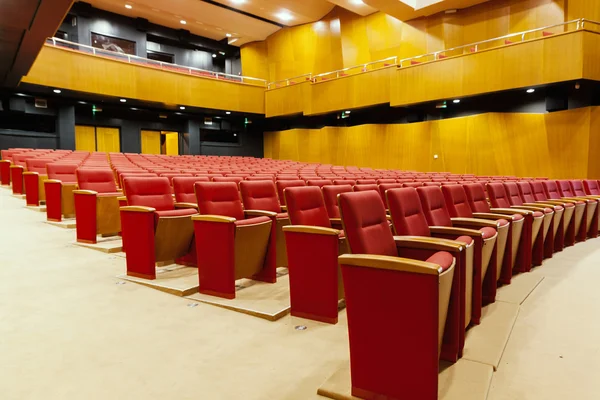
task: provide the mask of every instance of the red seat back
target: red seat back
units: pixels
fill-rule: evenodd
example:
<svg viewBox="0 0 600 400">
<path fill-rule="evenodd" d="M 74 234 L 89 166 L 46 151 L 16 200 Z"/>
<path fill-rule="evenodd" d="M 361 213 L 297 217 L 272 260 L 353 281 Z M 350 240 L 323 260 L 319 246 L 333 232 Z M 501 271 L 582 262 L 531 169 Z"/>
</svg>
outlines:
<svg viewBox="0 0 600 400">
<path fill-rule="evenodd" d="M 579 197 L 584 196 L 588 195 L 587 194 L 584 188 L 583 183 L 581 180 L 572 180 L 568 183 L 570 183 L 571 188 L 574 195 Z"/>
<path fill-rule="evenodd" d="M 382 184 L 392 184 L 396 183 L 396 179 L 388 178 L 382 178 L 384 179 L 379 179 L 377 180 L 377 184 L 381 185 Z"/>
<path fill-rule="evenodd" d="M 520 196 L 524 203 L 532 203 L 536 201 L 531 184 L 527 181 L 521 181 L 517 183 L 517 184 Z"/>
<path fill-rule="evenodd" d="M 387 201 L 385 195 L 386 191 L 392 189 L 398 188 L 402 188 L 404 184 L 400 183 L 380 183 L 378 187 L 383 202 L 387 205 Z"/>
<path fill-rule="evenodd" d="M 195 182 L 209 182 L 209 177 L 195 177 L 174 177 L 172 181 L 176 202 L 195 203 L 197 201 L 194 189 Z"/>
<path fill-rule="evenodd" d="M 377 181 L 374 179 L 359 179 L 356 181 L 357 185 L 364 185 L 377 184 Z"/>
<path fill-rule="evenodd" d="M 591 195 L 600 195 L 600 187 L 597 180 L 584 180 L 583 183 L 585 190 L 586 194 Z"/>
<path fill-rule="evenodd" d="M 403 183 L 403 187 L 408 187 L 417 188 L 422 186 L 425 184 L 422 182 L 406 182 L 408 183 Z"/>
<path fill-rule="evenodd" d="M 334 185 L 349 185 L 353 186 L 357 183 L 356 182 L 355 180 L 347 179 L 335 179 L 333 182 Z"/>
<path fill-rule="evenodd" d="M 450 217 L 454 218 L 456 217 L 469 218 L 473 218 L 473 213 L 468 201 L 465 190 L 462 185 L 446 185 L 441 188 Z"/>
<path fill-rule="evenodd" d="M 507 194 L 503 184 L 501 183 L 487 183 L 487 189 L 492 207 L 497 208 L 507 208 L 511 205 Z"/>
<path fill-rule="evenodd" d="M 155 208 L 158 211 L 174 210 L 174 203 L 172 195 L 172 190 L 168 178 L 164 177 L 140 177 L 132 176 L 123 178 L 124 188 L 129 206 L 142 206 Z"/>
<path fill-rule="evenodd" d="M 392 219 L 393 225 L 397 235 L 431 236 L 429 226 L 422 208 L 421 201 L 415 188 L 400 188 L 396 189 L 391 189 L 387 191 L 387 197 L 388 205 Z"/>
<path fill-rule="evenodd" d="M 534 180 L 536 181 L 531 181 L 530 184 L 534 198 L 537 201 L 543 201 L 548 199 L 547 194 L 544 188 L 544 186 L 542 182 L 538 180 Z"/>
<path fill-rule="evenodd" d="M 575 194 L 571 187 L 570 182 L 571 181 L 565 180 L 558 180 L 556 181 L 558 188 L 558 190 L 562 197 L 573 197 L 576 195 Z"/>
<path fill-rule="evenodd" d="M 326 208 L 329 218 L 339 218 L 341 217 L 339 209 L 338 196 L 341 193 L 352 192 L 352 186 L 348 185 L 328 185 L 322 187 L 323 195 Z"/>
<path fill-rule="evenodd" d="M 450 215 L 446 207 L 445 200 L 440 187 L 438 186 L 427 186 L 423 187 L 417 188 L 417 192 L 421 201 L 424 213 L 428 223 L 431 226 L 452 226 L 452 223 Z"/>
<path fill-rule="evenodd" d="M 377 184 L 358 184 L 353 187 L 353 190 L 357 192 L 361 191 L 374 190 L 378 192 L 379 193 Z"/>
<path fill-rule="evenodd" d="M 519 189 L 517 183 L 513 182 L 508 182 L 504 183 L 505 192 L 510 205 L 523 205 L 523 201 L 520 195 Z"/>
<path fill-rule="evenodd" d="M 326 185 L 333 185 L 333 184 L 332 180 L 326 179 L 318 179 L 316 180 L 308 180 L 307 183 L 308 186 L 317 186 L 322 187 Z"/>
<path fill-rule="evenodd" d="M 244 207 L 247 210 L 261 210 L 281 213 L 281 207 L 278 200 L 274 181 L 270 180 L 259 180 L 255 181 L 244 181 L 240 182 L 240 190 Z"/>
<path fill-rule="evenodd" d="M 78 185 L 79 189 L 86 190 L 92 190 L 101 193 L 112 193 L 117 192 L 117 188 L 114 177 L 113 171 L 110 169 L 93 169 L 79 168 L 76 172 Z"/>
<path fill-rule="evenodd" d="M 286 205 L 286 200 L 284 195 L 284 191 L 286 188 L 293 187 L 299 187 L 306 186 L 306 182 L 302 180 L 297 179 L 295 180 L 289 180 L 277 181 L 276 184 L 277 191 L 279 200 L 281 205 Z"/>
<path fill-rule="evenodd" d="M 317 186 L 305 186 L 303 187 L 292 187 L 286 188 L 285 193 L 286 202 L 290 221 L 293 225 L 305 225 L 331 228 L 329 217 L 326 208 L 322 192 Z"/>
<path fill-rule="evenodd" d="M 198 182 L 194 184 L 200 214 L 206 214 L 232 217 L 239 221 L 244 219 L 244 212 L 236 182 Z"/>
<path fill-rule="evenodd" d="M 484 213 L 490 213 L 490 208 L 488 203 L 486 197 L 483 184 L 477 183 L 470 184 L 464 185 L 465 192 L 467 196 L 467 198 L 470 207 L 473 212 Z"/>
<path fill-rule="evenodd" d="M 345 230 L 346 237 L 351 252 L 355 254 L 370 254 L 392 256 L 398 256 L 397 250 L 393 236 L 389 226 L 384 205 L 379 194 L 373 191 L 368 191 L 364 192 L 353 192 L 341 193 L 339 197 L 339 204 Z"/>
<path fill-rule="evenodd" d="M 26 165 L 27 171 L 32 172 L 37 172 L 38 174 L 45 175 L 47 174 L 46 165 L 54 161 L 53 159 L 52 159 L 33 158 L 35 159 L 27 159 L 26 161 Z"/>
<path fill-rule="evenodd" d="M 554 181 L 548 180 L 544 180 L 546 181 L 542 181 L 542 182 L 546 196 L 547 199 L 559 199 L 562 197 L 556 182 Z"/>
<path fill-rule="evenodd" d="M 48 174 L 48 179 L 54 179 L 62 181 L 64 183 L 76 183 L 77 181 L 76 171 L 78 167 L 78 164 L 70 164 L 52 163 L 48 163 L 46 167 Z"/>
</svg>

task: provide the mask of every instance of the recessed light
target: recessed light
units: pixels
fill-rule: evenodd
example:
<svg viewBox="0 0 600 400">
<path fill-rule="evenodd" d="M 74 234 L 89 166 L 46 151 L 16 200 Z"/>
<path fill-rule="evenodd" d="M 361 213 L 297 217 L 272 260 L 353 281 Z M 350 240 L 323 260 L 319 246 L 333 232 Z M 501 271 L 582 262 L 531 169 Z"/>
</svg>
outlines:
<svg viewBox="0 0 600 400">
<path fill-rule="evenodd" d="M 535 89 L 531 88 L 527 90 L 527 93 L 534 93 L 535 91 Z"/>
<path fill-rule="evenodd" d="M 125 4 L 125 8 L 130 9 L 134 8 L 131 6 L 133 5 L 128 4 Z"/>
<path fill-rule="evenodd" d="M 456 99 L 452 101 L 454 102 L 453 103 L 457 104 L 461 102 L 461 100 L 460 99 Z"/>
<path fill-rule="evenodd" d="M 230 111 L 226 111 L 226 114 L 229 115 L 232 113 Z"/>
<path fill-rule="evenodd" d="M 16 93 L 17 96 L 20 96 L 25 97 L 26 95 L 27 94 L 20 93 Z"/>
<path fill-rule="evenodd" d="M 343 113 L 348 114 L 352 113 L 350 112 L 352 111 L 346 111 Z"/>
<path fill-rule="evenodd" d="M 187 108 L 184 106 L 180 106 L 180 108 L 179 106 L 180 110 L 184 110 Z"/>
<path fill-rule="evenodd" d="M 232 135 L 235 137 L 237 137 L 237 134 L 235 133 Z"/>
<path fill-rule="evenodd" d="M 247 1 L 245 0 L 230 0 L 235 4 L 243 4 Z"/>
<path fill-rule="evenodd" d="M 287 11 L 282 11 L 277 14 L 276 15 L 277 18 L 284 21 L 289 21 L 293 19 L 293 16 Z"/>
<path fill-rule="evenodd" d="M 219 54 L 220 54 L 224 56 L 225 56 L 225 52 L 220 51 Z"/>
<path fill-rule="evenodd" d="M 128 100 L 125 99 L 120 99 L 120 102 L 124 103 Z"/>
<path fill-rule="evenodd" d="M 230 33 L 226 33 L 226 37 L 231 37 L 232 35 Z"/>
<path fill-rule="evenodd" d="M 365 3 L 361 0 L 351 0 L 351 3 L 355 5 L 362 5 Z"/>
<path fill-rule="evenodd" d="M 220 116 L 216 116 L 215 119 L 221 119 L 221 117 Z"/>
<path fill-rule="evenodd" d="M 80 101 L 77 103 L 81 104 L 85 104 L 83 105 L 87 104 L 85 101 Z"/>
<path fill-rule="evenodd" d="M 212 56 L 212 58 L 216 58 L 217 56 L 217 55 L 213 53 Z"/>
<path fill-rule="evenodd" d="M 60 94 L 61 92 L 62 91 L 58 89 L 54 89 L 53 92 L 57 94 Z"/>
<path fill-rule="evenodd" d="M 184 20 L 180 20 L 180 23 L 184 25 L 188 23 Z"/>
</svg>

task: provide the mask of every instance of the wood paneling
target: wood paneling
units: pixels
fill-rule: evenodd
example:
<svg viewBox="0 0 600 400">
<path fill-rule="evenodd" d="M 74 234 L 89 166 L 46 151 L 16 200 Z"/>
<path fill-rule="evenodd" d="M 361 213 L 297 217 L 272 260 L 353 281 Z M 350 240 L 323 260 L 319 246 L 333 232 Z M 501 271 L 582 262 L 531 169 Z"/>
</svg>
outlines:
<svg viewBox="0 0 600 400">
<path fill-rule="evenodd" d="M 165 136 L 165 150 L 164 154 L 169 155 L 179 155 L 179 137 L 177 132 L 162 132 Z"/>
<path fill-rule="evenodd" d="M 140 132 L 141 144 L 141 154 L 161 154 L 161 133 L 158 131 L 151 131 L 143 130 Z"/>
<path fill-rule="evenodd" d="M 87 126 L 77 125 L 75 128 L 75 140 L 76 150 L 92 152 L 96 151 L 95 127 L 91 126 Z"/>
<path fill-rule="evenodd" d="M 120 132 L 119 128 L 96 127 L 96 135 L 97 151 L 102 152 L 120 152 Z"/>
<path fill-rule="evenodd" d="M 68 50 L 44 46 L 28 75 L 22 79 L 28 83 L 119 97 L 131 98 L 168 104 L 180 104 L 189 106 L 254 113 L 264 113 L 264 87 L 191 76 L 113 60 L 80 53 Z"/>
<path fill-rule="evenodd" d="M 267 117 L 271 117 L 288 115 L 301 114 L 309 111 L 312 91 L 311 82 L 305 82 L 266 91 L 265 105 Z"/>
<path fill-rule="evenodd" d="M 572 20 L 576 19 L 583 18 L 589 19 L 595 21 L 600 21 L 600 8 L 599 4 L 597 0 L 567 0 L 567 20 Z"/>
<path fill-rule="evenodd" d="M 265 157 L 352 166 L 426 171 L 446 171 L 456 173 L 472 173 L 486 175 L 546 176 L 553 178 L 571 178 L 600 177 L 600 163 L 595 155 L 600 149 L 600 140 L 595 133 L 600 127 L 600 107 L 585 108 L 545 114 L 491 113 L 459 118 L 410 124 L 368 125 L 349 127 L 328 127 L 321 129 L 300 129 L 265 133 L 264 150 Z"/>
</svg>

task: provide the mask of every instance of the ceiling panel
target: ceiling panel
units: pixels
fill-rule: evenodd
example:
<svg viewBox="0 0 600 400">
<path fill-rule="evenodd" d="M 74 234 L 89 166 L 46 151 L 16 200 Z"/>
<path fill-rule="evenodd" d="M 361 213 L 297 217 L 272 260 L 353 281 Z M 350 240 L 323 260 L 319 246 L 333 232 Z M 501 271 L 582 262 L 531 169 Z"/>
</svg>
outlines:
<svg viewBox="0 0 600 400">
<path fill-rule="evenodd" d="M 252 14 L 287 26 L 291 26 L 318 21 L 333 9 L 334 4 L 326 0 L 214 0 L 215 2 L 247 12 Z"/>
<path fill-rule="evenodd" d="M 376 9 L 392 16 L 400 20 L 404 21 L 434 14 L 440 12 L 453 9 L 461 9 L 489 1 L 490 0 L 363 0 L 363 2 Z"/>
<path fill-rule="evenodd" d="M 367 5 L 364 1 L 360 0 L 327 0 L 331 3 L 337 5 L 346 9 L 362 16 L 366 16 L 374 13 L 378 11 L 377 9 Z"/>
<path fill-rule="evenodd" d="M 227 37 L 227 33 L 231 34 L 230 44 L 237 46 L 250 42 L 264 39 L 281 28 L 277 25 L 270 23 L 212 4 L 197 0 L 141 0 L 136 1 L 116 0 L 87 0 L 93 7 L 135 18 L 139 17 L 144 18 L 152 23 L 175 29 L 185 29 L 196 35 L 205 37 L 215 40 L 221 40 Z M 125 4 L 132 5 L 131 9 L 125 8 Z M 182 24 L 180 20 L 186 20 L 186 25 Z"/>
</svg>

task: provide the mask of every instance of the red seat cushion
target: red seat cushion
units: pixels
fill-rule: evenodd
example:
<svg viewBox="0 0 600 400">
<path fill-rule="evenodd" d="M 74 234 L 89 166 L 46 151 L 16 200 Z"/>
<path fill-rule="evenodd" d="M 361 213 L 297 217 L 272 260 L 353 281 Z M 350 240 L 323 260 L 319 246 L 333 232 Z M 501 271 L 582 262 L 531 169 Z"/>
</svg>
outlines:
<svg viewBox="0 0 600 400">
<path fill-rule="evenodd" d="M 507 220 L 503 219 L 499 219 L 495 221 L 501 226 L 506 226 L 509 222 Z"/>
<path fill-rule="evenodd" d="M 256 224 L 270 221 L 270 218 L 265 216 L 258 216 L 260 217 L 255 217 L 247 219 L 236 220 L 235 222 L 235 226 L 242 226 Z"/>
<path fill-rule="evenodd" d="M 538 211 L 534 211 L 533 213 L 533 217 L 536 218 L 542 217 L 544 215 L 543 213 Z"/>
<path fill-rule="evenodd" d="M 496 236 L 496 229 L 489 227 L 484 227 L 479 230 L 483 233 L 483 239 L 487 239 L 493 237 L 495 234 Z"/>
<path fill-rule="evenodd" d="M 276 218 L 279 219 L 285 219 L 289 218 L 287 211 L 286 213 L 277 213 Z"/>
<path fill-rule="evenodd" d="M 453 256 L 449 253 L 444 251 L 441 251 L 436 253 L 427 259 L 426 261 L 432 263 L 439 265 L 442 269 L 444 271 L 448 269 L 452 264 L 454 260 Z"/>
<path fill-rule="evenodd" d="M 547 214 L 549 214 L 553 212 L 553 209 L 546 207 L 544 209 L 544 213 Z"/>
<path fill-rule="evenodd" d="M 155 224 L 159 224 L 158 223 L 159 218 L 167 217 L 171 217 L 190 216 L 198 213 L 196 209 L 174 209 L 176 210 L 155 211 Z"/>
<path fill-rule="evenodd" d="M 520 214 L 513 214 L 512 216 L 513 221 L 519 221 L 523 219 L 524 217 Z"/>
<path fill-rule="evenodd" d="M 471 237 L 467 236 L 461 236 L 455 239 L 455 241 L 457 241 L 467 244 L 465 245 L 469 245 L 471 244 L 473 240 Z"/>
</svg>

